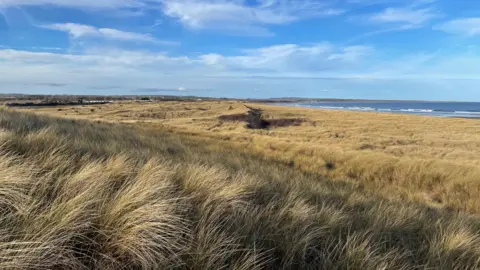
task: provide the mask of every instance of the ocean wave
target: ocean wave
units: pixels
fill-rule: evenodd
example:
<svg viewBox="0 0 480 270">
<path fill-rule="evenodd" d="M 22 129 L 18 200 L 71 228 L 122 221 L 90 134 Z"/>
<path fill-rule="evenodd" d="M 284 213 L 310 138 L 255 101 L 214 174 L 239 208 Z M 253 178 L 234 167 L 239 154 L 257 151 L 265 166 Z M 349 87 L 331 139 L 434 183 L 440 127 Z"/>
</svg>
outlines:
<svg viewBox="0 0 480 270">
<path fill-rule="evenodd" d="M 438 109 L 434 110 L 434 112 L 443 113 L 452 113 L 456 112 L 453 110 L 441 109 Z"/>
<path fill-rule="evenodd" d="M 421 113 L 430 113 L 435 111 L 431 109 L 402 109 L 399 111 L 406 112 Z"/>
<path fill-rule="evenodd" d="M 431 108 L 429 104 L 423 104 L 421 108 L 418 103 L 414 103 L 410 104 L 402 102 L 396 103 L 364 103 L 366 104 L 358 103 L 331 103 L 301 103 L 293 104 L 289 103 L 284 105 L 291 106 L 317 108 L 327 110 L 336 110 L 357 111 L 372 112 L 387 113 L 428 115 L 442 117 L 469 117 L 480 118 L 480 103 L 478 107 L 468 106 L 455 106 L 458 104 L 454 103 L 449 105 L 432 103 Z"/>
<path fill-rule="evenodd" d="M 345 107 L 335 106 L 316 106 L 317 108 L 328 109 L 337 109 L 339 110 L 346 109 Z"/>
<path fill-rule="evenodd" d="M 374 111 L 377 109 L 370 107 L 347 107 L 348 110 L 352 110 L 365 111 Z"/>
<path fill-rule="evenodd" d="M 474 111 L 454 111 L 455 114 L 463 114 L 476 115 L 480 115 L 480 112 Z"/>
<path fill-rule="evenodd" d="M 343 110 L 360 111 L 375 111 L 376 109 L 377 108 L 367 107 L 357 107 L 359 106 L 352 107 L 334 106 L 316 106 L 314 107 L 322 109 L 339 110 Z"/>
</svg>

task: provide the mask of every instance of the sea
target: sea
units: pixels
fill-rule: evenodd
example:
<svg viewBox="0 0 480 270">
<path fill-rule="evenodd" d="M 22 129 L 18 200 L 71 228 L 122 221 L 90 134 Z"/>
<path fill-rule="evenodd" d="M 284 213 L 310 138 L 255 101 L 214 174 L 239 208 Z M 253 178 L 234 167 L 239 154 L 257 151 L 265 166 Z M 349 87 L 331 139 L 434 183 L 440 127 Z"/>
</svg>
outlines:
<svg viewBox="0 0 480 270">
<path fill-rule="evenodd" d="M 403 114 L 424 115 L 442 117 L 478 118 L 480 119 L 480 102 L 430 102 L 408 101 L 332 101 L 328 102 L 311 102 L 289 103 L 284 103 L 281 105 L 323 109 L 334 110 L 360 111 Z"/>
</svg>

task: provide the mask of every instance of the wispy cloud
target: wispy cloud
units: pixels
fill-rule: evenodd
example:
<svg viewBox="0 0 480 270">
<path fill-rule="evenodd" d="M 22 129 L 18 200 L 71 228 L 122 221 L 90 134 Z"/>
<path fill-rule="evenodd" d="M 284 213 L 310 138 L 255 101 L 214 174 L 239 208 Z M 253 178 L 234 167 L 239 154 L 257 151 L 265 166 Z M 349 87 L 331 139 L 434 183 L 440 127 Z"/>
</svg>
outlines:
<svg viewBox="0 0 480 270">
<path fill-rule="evenodd" d="M 279 76 L 310 76 L 315 73 L 326 73 L 336 71 L 347 70 L 354 67 L 361 58 L 373 52 L 373 48 L 363 46 L 337 47 L 329 43 L 321 43 L 311 46 L 300 46 L 296 44 L 284 44 L 254 49 L 246 50 L 244 55 L 228 56 L 217 54 L 207 54 L 200 57 L 205 64 L 220 70 L 227 70 L 238 73 L 247 72 L 254 72 Z"/>
<path fill-rule="evenodd" d="M 355 19 L 362 19 L 367 22 L 379 26 L 385 26 L 391 29 L 409 29 L 421 27 L 425 25 L 433 20 L 442 16 L 442 13 L 437 8 L 435 4 L 438 0 L 347 0 L 351 3 L 354 3 L 362 5 L 381 5 L 383 9 L 361 16 L 352 17 Z"/>
<path fill-rule="evenodd" d="M 447 33 L 468 36 L 475 36 L 480 35 L 480 17 L 478 18 L 465 18 L 448 21 L 433 27 L 434 30 L 438 30 L 443 31 Z"/>
<path fill-rule="evenodd" d="M 97 0 L 93 1 L 89 0 L 2 0 L 0 3 L 0 7 L 7 7 L 30 6 L 42 6 L 44 5 L 66 7 L 79 8 L 112 9 L 119 8 L 140 8 L 146 6 L 146 1 L 138 0 Z"/>
<path fill-rule="evenodd" d="M 41 83 L 46 82 L 59 85 L 64 84 L 80 88 L 99 89 L 110 86 L 112 81 L 125 88 L 136 89 L 175 89 L 179 91 L 188 91 L 192 89 L 211 89 L 215 81 L 212 77 L 225 78 L 224 81 L 233 81 L 239 78 L 258 76 L 282 77 L 342 76 L 358 67 L 364 57 L 371 53 L 371 48 L 360 46 L 340 47 L 327 43 L 322 43 L 312 46 L 302 46 L 295 44 L 284 44 L 254 49 L 240 50 L 237 55 L 206 54 L 194 57 L 184 56 L 171 56 L 165 53 L 145 52 L 111 49 L 86 51 L 82 54 L 22 51 L 9 49 L 0 50 L 0 83 L 23 84 L 27 82 L 39 86 L 50 86 Z M 22 77 L 17 76 L 21 70 Z M 199 86 L 200 81 L 205 84 Z"/>
<path fill-rule="evenodd" d="M 296 21 L 314 17 L 331 16 L 342 14 L 344 10 L 335 8 L 323 2 L 311 0 L 263 0 L 259 1 L 254 5 L 248 5 L 246 1 L 208 0 L 164 0 L 163 12 L 168 16 L 177 19 L 184 25 L 193 29 L 211 29 L 228 31 L 233 34 L 248 35 L 273 35 L 266 26 L 271 25 L 287 24 Z"/>
<path fill-rule="evenodd" d="M 169 41 L 158 40 L 149 34 L 123 31 L 115 29 L 109 28 L 97 28 L 93 26 L 71 23 L 61 23 L 59 24 L 53 24 L 45 25 L 41 26 L 48 29 L 66 32 L 73 38 L 75 39 L 92 37 L 95 38 L 101 38 L 115 40 L 127 41 L 146 42 L 166 44 L 171 45 L 176 43 Z"/>
<path fill-rule="evenodd" d="M 426 5 L 431 4 L 435 2 L 437 2 L 437 0 L 345 0 L 346 5 L 347 4 L 352 4 L 365 6 L 384 5 L 400 5 L 413 7 L 417 7 Z"/>
<path fill-rule="evenodd" d="M 393 5 L 382 10 L 362 16 L 355 16 L 351 18 L 354 21 L 361 21 L 366 22 L 370 25 L 378 27 L 377 29 L 356 35 L 348 40 L 347 43 L 356 42 L 362 39 L 388 33 L 416 29 L 424 27 L 434 20 L 443 16 L 441 12 L 434 7 L 435 0 L 416 0 L 399 2 L 398 0 L 369 0 L 364 2 L 363 0 L 349 0 L 349 1 L 357 4 L 370 5 L 388 4 L 389 5 Z"/>
<path fill-rule="evenodd" d="M 415 54 L 379 59 L 382 54 L 369 47 L 359 46 L 340 47 L 330 43 L 320 43 L 315 45 L 282 44 L 254 49 L 240 50 L 235 55 L 213 54 L 205 54 L 198 56 L 173 56 L 163 53 L 105 49 L 106 50 L 87 51 L 81 54 L 24 51 L 7 49 L 0 49 L 0 84 L 10 91 L 35 91 L 43 93 L 47 91 L 80 91 L 74 93 L 94 92 L 100 90 L 110 94 L 127 93 L 134 89 L 140 89 L 145 92 L 171 92 L 176 94 L 203 89 L 209 89 L 216 95 L 253 95 L 245 89 L 262 89 L 257 95 L 273 95 L 286 89 L 317 91 L 342 88 L 349 89 L 350 93 L 356 93 L 363 82 L 373 83 L 364 87 L 370 89 L 375 82 L 382 82 L 376 88 L 379 94 L 382 89 L 400 89 L 414 87 L 418 89 L 436 89 L 431 82 L 461 89 L 477 89 L 480 72 L 480 57 L 473 52 L 447 56 L 440 54 Z M 407 83 L 413 80 L 418 81 L 414 86 Z M 459 81 L 472 80 L 468 84 Z"/>
<path fill-rule="evenodd" d="M 422 25 L 439 16 L 439 13 L 435 9 L 431 8 L 387 8 L 381 12 L 377 13 L 371 15 L 369 19 L 371 22 L 378 23 L 392 23 L 406 25 L 413 27 Z"/>
<path fill-rule="evenodd" d="M 32 6 L 43 6 L 64 7 L 88 10 L 92 11 L 109 10 L 107 15 L 129 14 L 142 15 L 148 10 L 154 12 L 162 11 L 165 16 L 178 20 L 182 25 L 195 30 L 199 29 L 221 31 L 232 35 L 255 36 L 271 36 L 275 34 L 269 29 L 268 25 L 281 25 L 311 18 L 334 16 L 342 14 L 346 10 L 336 7 L 335 1 L 301 0 L 259 0 L 255 1 L 233 0 L 97 0 L 93 1 L 85 0 L 0 0 L 0 8 Z M 68 32 L 74 37 L 94 36 L 99 37 L 101 36 L 118 40 L 131 40 L 154 41 L 151 37 L 136 33 L 119 31 L 109 28 L 94 28 L 90 26 L 73 24 L 64 24 L 62 25 L 53 25 L 52 28 Z"/>
</svg>

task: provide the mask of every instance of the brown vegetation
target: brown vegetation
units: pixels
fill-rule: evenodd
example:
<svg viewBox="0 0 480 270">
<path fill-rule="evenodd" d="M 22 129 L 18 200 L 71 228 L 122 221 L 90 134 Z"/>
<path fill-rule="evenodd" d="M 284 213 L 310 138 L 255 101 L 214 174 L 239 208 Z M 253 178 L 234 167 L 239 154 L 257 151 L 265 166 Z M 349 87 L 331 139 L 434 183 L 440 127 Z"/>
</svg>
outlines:
<svg viewBox="0 0 480 270">
<path fill-rule="evenodd" d="M 280 119 L 273 119 L 269 120 L 261 119 L 257 119 L 256 122 L 261 124 L 256 124 L 260 129 L 280 127 L 299 126 L 306 121 L 300 118 L 282 118 Z M 248 114 L 228 114 L 226 115 L 221 115 L 217 118 L 221 121 L 245 122 L 252 121 Z M 247 125 L 246 128 L 251 128 L 251 125 Z"/>
<path fill-rule="evenodd" d="M 306 120 L 299 118 L 288 118 L 274 119 L 266 120 L 263 115 L 264 111 L 260 109 L 256 109 L 251 107 L 246 106 L 249 110 L 245 115 L 244 113 L 236 114 L 221 115 L 217 118 L 221 121 L 246 122 L 246 128 L 251 129 L 263 129 L 281 127 L 296 126 L 300 126 Z M 232 106 L 230 106 L 228 110 L 232 110 Z"/>
<path fill-rule="evenodd" d="M 242 122 L 246 122 L 248 119 L 248 114 L 240 113 L 238 114 L 233 114 L 221 115 L 217 118 L 221 121 L 229 121 Z"/>
<path fill-rule="evenodd" d="M 232 148 L 246 150 L 269 159 L 273 159 L 303 171 L 345 181 L 351 181 L 366 189 L 391 200 L 409 200 L 435 207 L 476 214 L 480 213 L 480 177 L 480 121 L 469 119 L 452 119 L 405 115 L 333 111 L 260 105 L 250 105 L 264 110 L 263 118 L 269 122 L 282 121 L 277 119 L 292 119 L 296 124 L 292 126 L 276 125 L 265 130 L 254 130 L 246 128 L 243 121 L 219 120 L 219 116 L 241 119 L 248 110 L 241 102 L 200 102 L 194 103 L 172 102 L 156 102 L 141 104 L 127 102 L 102 105 L 93 113 L 86 107 L 67 107 L 61 112 L 48 108 L 35 109 L 37 113 L 116 123 L 120 122 L 204 138 L 226 142 Z M 208 111 L 200 110 L 209 107 Z"/>
<path fill-rule="evenodd" d="M 71 118 L 87 118 L 101 122 L 51 118 L 9 111 L 0 111 L 0 212 L 0 269 L 56 269 L 60 268 L 89 269 L 156 269 L 160 268 L 201 269 L 475 269 L 480 267 L 480 219 L 478 167 L 478 121 L 470 120 L 391 115 L 331 112 L 263 106 L 267 119 L 309 119 L 298 126 L 280 127 L 267 130 L 249 130 L 241 123 L 228 121 L 219 125 L 218 115 L 228 110 L 233 114 L 246 112 L 242 103 L 212 103 L 198 105 L 175 103 L 149 103 L 141 106 L 125 103 L 102 105 L 93 112 L 88 108 L 77 107 L 78 113 L 66 107 L 64 111 L 45 108 L 36 111 Z M 139 118 L 140 113 L 165 113 L 167 117 L 160 119 Z M 209 111 L 199 110 L 209 106 Z"/>
</svg>

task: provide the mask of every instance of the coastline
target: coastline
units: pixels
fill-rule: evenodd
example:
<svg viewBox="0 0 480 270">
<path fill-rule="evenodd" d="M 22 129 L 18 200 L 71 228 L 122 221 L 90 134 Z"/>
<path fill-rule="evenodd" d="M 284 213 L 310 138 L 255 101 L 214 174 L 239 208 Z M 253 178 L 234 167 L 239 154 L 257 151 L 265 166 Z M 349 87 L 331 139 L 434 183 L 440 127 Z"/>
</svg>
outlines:
<svg viewBox="0 0 480 270">
<path fill-rule="evenodd" d="M 470 102 L 471 103 L 459 102 L 409 102 L 405 101 L 401 102 L 385 102 L 379 101 L 369 102 L 365 101 L 361 102 L 347 101 L 344 102 L 336 101 L 334 102 L 308 102 L 286 103 L 277 103 L 274 105 L 289 107 L 306 108 L 327 110 L 336 111 L 371 112 L 394 114 L 417 115 L 453 118 L 471 118 L 476 119 L 480 118 L 480 103 Z"/>
</svg>

